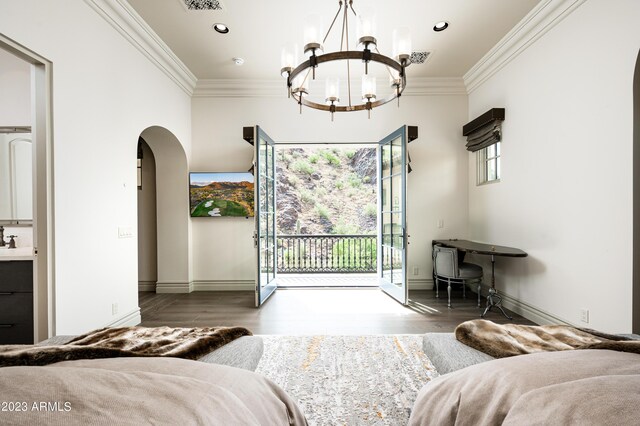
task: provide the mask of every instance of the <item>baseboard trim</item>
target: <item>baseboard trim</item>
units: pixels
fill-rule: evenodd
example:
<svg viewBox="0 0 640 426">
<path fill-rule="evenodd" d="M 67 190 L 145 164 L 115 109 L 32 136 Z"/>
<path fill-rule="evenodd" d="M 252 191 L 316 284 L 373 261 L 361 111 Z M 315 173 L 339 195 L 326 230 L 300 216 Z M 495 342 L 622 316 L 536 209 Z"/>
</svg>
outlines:
<svg viewBox="0 0 640 426">
<path fill-rule="evenodd" d="M 255 281 L 251 280 L 197 280 L 193 282 L 193 290 L 196 291 L 255 291 Z"/>
<path fill-rule="evenodd" d="M 135 326 L 141 323 L 141 314 L 139 307 L 128 313 L 122 317 L 106 325 L 106 327 L 118 327 Z"/>
<path fill-rule="evenodd" d="M 147 291 L 156 291 L 156 281 L 139 281 L 138 284 L 138 291 L 142 292 Z"/>
<path fill-rule="evenodd" d="M 502 292 L 498 293 L 502 298 L 502 303 L 504 307 L 515 313 L 540 325 L 548 325 L 557 324 L 575 326 L 575 325 L 563 319 L 532 305 Z M 490 287 L 486 285 L 482 285 L 482 294 L 486 297 Z"/>
<path fill-rule="evenodd" d="M 156 293 L 189 293 L 193 292 L 193 282 L 163 282 L 157 281 L 155 289 Z"/>
<path fill-rule="evenodd" d="M 432 290 L 433 288 L 433 279 L 410 279 L 409 278 L 408 283 L 409 290 Z"/>
</svg>

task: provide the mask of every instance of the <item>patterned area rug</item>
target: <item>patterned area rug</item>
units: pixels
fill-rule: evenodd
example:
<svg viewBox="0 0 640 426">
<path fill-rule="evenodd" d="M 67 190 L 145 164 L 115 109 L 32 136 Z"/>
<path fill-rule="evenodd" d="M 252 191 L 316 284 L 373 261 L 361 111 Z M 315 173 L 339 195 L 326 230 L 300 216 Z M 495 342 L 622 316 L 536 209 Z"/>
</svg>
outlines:
<svg viewBox="0 0 640 426">
<path fill-rule="evenodd" d="M 422 350 L 422 335 L 373 335 L 369 336 L 264 336 L 265 351 L 256 371 L 277 383 L 299 404 L 311 425 L 407 425 L 413 403 L 419 390 L 437 374 L 433 366 Z"/>
</svg>

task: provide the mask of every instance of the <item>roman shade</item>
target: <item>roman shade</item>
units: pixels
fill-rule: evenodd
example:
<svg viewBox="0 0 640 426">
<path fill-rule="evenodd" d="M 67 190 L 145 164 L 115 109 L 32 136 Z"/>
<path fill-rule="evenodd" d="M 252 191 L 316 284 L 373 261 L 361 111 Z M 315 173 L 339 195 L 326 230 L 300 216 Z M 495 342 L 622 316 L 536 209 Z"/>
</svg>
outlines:
<svg viewBox="0 0 640 426">
<path fill-rule="evenodd" d="M 472 121 L 463 126 L 463 136 L 467 136 L 466 150 L 474 152 L 487 147 L 501 141 L 501 124 L 505 116 L 505 108 L 493 108 Z"/>
</svg>

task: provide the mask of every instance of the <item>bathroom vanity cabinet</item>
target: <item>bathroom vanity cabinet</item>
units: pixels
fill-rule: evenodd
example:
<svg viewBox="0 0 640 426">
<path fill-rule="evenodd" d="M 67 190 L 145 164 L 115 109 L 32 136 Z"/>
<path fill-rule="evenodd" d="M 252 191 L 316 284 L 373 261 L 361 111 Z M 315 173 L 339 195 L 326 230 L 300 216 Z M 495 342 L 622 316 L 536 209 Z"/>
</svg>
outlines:
<svg viewBox="0 0 640 426">
<path fill-rule="evenodd" d="M 33 282 L 33 260 L 9 260 L 9 257 L 1 256 L 0 261 L 0 344 L 34 344 Z"/>
</svg>

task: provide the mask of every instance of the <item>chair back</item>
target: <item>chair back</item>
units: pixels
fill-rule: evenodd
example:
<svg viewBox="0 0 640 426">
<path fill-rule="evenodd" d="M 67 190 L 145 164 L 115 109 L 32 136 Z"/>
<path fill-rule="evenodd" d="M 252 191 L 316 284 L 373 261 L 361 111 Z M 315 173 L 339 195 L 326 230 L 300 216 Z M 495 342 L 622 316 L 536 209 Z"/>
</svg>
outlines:
<svg viewBox="0 0 640 426">
<path fill-rule="evenodd" d="M 456 248 L 451 248 L 435 245 L 433 248 L 433 253 L 434 271 L 436 276 L 441 276 L 447 278 L 458 278 L 458 256 Z"/>
</svg>

